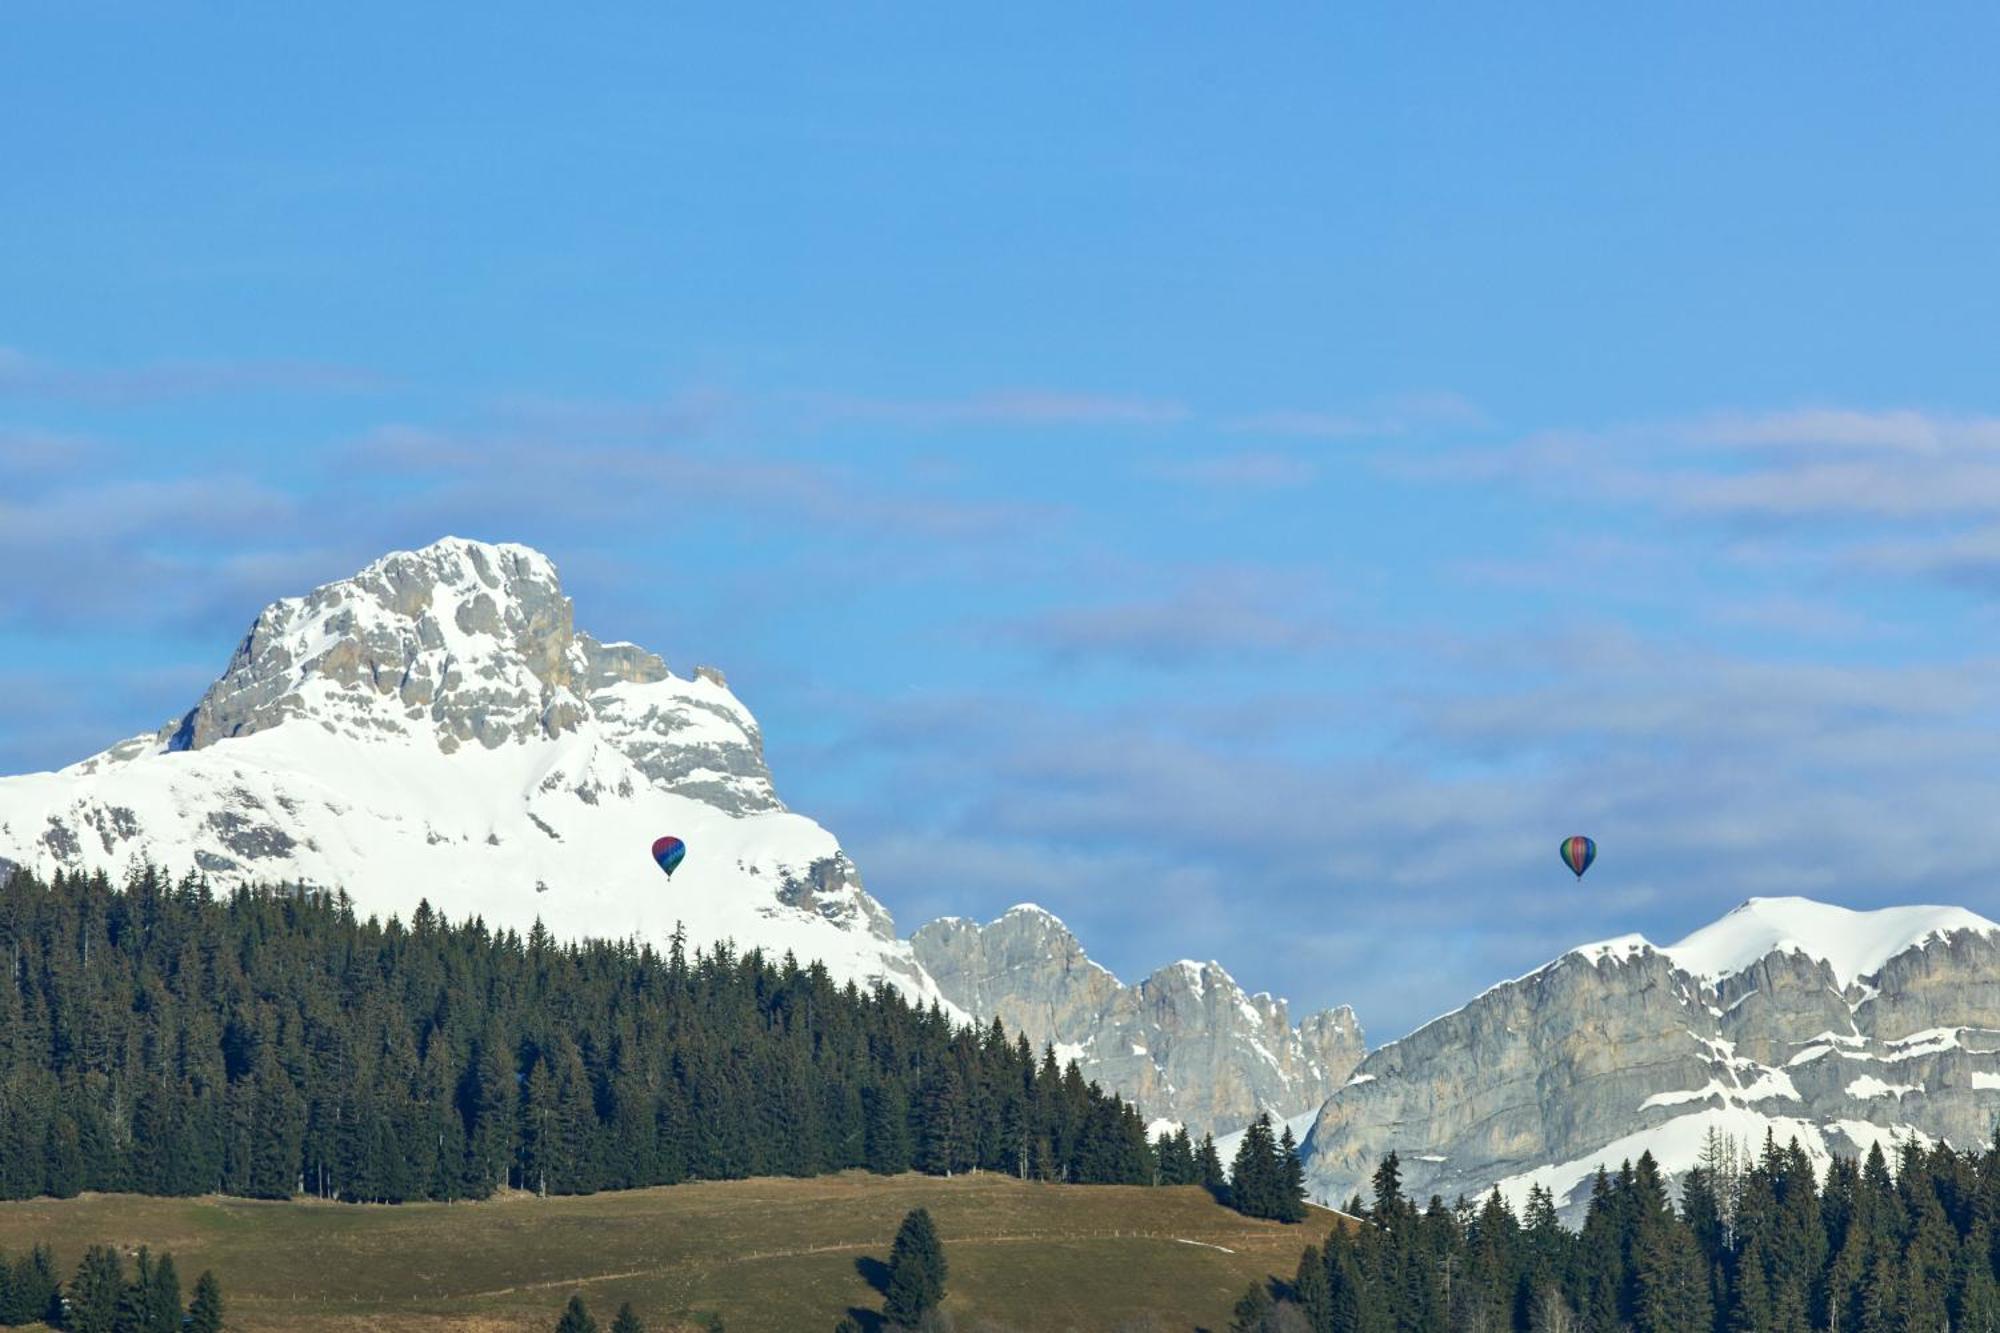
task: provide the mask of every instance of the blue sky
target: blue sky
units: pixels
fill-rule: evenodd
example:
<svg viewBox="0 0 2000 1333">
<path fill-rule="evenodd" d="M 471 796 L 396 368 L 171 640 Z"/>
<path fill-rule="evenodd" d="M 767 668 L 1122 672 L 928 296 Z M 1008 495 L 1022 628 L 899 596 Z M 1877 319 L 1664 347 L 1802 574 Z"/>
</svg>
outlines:
<svg viewBox="0 0 2000 1333">
<path fill-rule="evenodd" d="M 762 720 L 782 793 L 837 831 L 901 924 L 1041 901 L 1127 979 L 1191 954 L 1307 1005 L 1347 1002 L 1384 1038 L 1575 941 L 1636 929 L 1669 940 L 1754 893 L 1805 892 L 1852 905 L 1944 899 L 2000 916 L 1994 595 L 2000 591 L 2000 414 L 1992 336 L 2000 311 L 2000 83 L 1989 77 L 2000 17 L 1984 6 L 1467 10 L 1462 7 L 1013 7 L 1008 11 L 597 8 L 588 19 L 496 5 L 452 15 L 357 5 L 319 13 L 39 7 L 11 15 L 0 73 L 0 772 L 62 764 L 187 707 L 261 604 L 445 533 L 536 543 L 561 564 L 583 626 L 724 669 Z M 1555 861 L 1559 838 L 1596 835 L 1601 863 L 1578 888 Z"/>
</svg>

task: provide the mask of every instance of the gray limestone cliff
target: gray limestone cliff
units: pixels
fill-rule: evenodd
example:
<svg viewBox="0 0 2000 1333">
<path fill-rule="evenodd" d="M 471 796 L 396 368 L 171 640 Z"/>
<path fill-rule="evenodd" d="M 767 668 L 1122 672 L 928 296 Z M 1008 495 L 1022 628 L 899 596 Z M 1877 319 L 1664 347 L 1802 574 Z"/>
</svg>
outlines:
<svg viewBox="0 0 2000 1333">
<path fill-rule="evenodd" d="M 1215 963 L 1176 962 L 1130 987 L 1087 957 L 1074 935 L 1056 918 L 1036 907 L 1020 906 L 985 926 L 955 917 L 930 923 L 911 937 L 916 957 L 946 996 L 964 1010 L 1023 1031 L 1035 1045 L 1054 1045 L 1063 1058 L 1075 1057 L 1085 1075 L 1135 1100 L 1148 1118 L 1179 1121 L 1196 1134 L 1237 1130 L 1264 1109 L 1284 1118 L 1313 1108 L 1344 1083 L 1366 1048 L 1352 1010 L 1344 1008 L 1318 1013 L 1293 1027 L 1285 1001 L 1246 993 Z"/>
<path fill-rule="evenodd" d="M 1373 1052 L 1320 1111 L 1302 1147 L 1313 1197 L 1335 1203 L 1362 1191 L 1377 1162 L 1393 1149 L 1403 1162 L 1405 1187 L 1414 1197 L 1479 1195 L 1499 1184 L 1518 1206 L 1529 1184 L 1546 1184 L 1574 1215 L 1594 1170 L 1650 1150 L 1671 1175 L 1693 1166 L 1713 1133 L 1755 1148 L 1769 1130 L 1782 1143 L 1794 1137 L 1818 1160 L 1912 1139 L 1968 1146 L 1988 1142 L 2000 1107 L 2000 928 L 1947 924 L 1894 947 L 1867 972 L 1849 975 L 1789 938 L 1757 957 L 1732 959 L 1720 975 L 1696 968 L 1635 938 L 1572 952 L 1528 976 L 1496 986 L 1464 1006 Z M 1762 913 L 1796 913 L 1802 900 L 1753 900 L 1710 930 Z"/>
</svg>

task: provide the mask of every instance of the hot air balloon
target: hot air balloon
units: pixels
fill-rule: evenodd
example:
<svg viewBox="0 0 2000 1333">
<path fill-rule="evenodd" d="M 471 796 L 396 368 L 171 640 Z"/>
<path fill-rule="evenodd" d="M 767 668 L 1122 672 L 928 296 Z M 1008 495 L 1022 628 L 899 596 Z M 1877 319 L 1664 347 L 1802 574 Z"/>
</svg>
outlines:
<svg viewBox="0 0 2000 1333">
<path fill-rule="evenodd" d="M 653 858 L 663 872 L 670 878 L 686 855 L 686 846 L 682 839 L 674 836 L 662 836 L 654 842 L 651 849 Z"/>
<path fill-rule="evenodd" d="M 1560 846 L 1560 855 L 1563 862 L 1579 880 L 1594 862 L 1596 851 L 1595 841 L 1586 836 L 1576 835 L 1564 839 Z"/>
</svg>

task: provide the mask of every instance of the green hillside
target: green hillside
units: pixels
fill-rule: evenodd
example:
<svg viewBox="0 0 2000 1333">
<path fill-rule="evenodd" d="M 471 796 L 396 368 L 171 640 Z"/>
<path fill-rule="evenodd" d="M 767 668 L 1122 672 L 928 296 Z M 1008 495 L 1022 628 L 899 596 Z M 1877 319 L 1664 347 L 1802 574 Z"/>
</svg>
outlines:
<svg viewBox="0 0 2000 1333">
<path fill-rule="evenodd" d="M 0 1203 L 0 1248 L 16 1252 L 39 1240 L 51 1241 L 66 1272 L 92 1241 L 172 1251 L 183 1275 L 214 1268 L 228 1296 L 232 1329 L 354 1333 L 373 1328 L 488 1331 L 548 1329 L 570 1294 L 580 1292 L 605 1323 L 621 1301 L 630 1301 L 656 1331 L 714 1311 L 731 1331 L 827 1332 L 848 1308 L 880 1308 L 865 1271 L 884 1258 L 902 1214 L 920 1204 L 932 1211 L 947 1250 L 951 1274 L 947 1306 L 961 1329 L 1088 1330 L 1220 1328 L 1246 1283 L 1268 1274 L 1291 1275 L 1303 1246 L 1321 1240 L 1334 1215 L 1318 1213 L 1304 1227 L 1254 1221 L 1217 1206 L 1199 1188 L 1072 1187 L 1019 1181 L 1003 1175 L 879 1177 L 852 1172 L 813 1179 L 753 1179 L 550 1199 L 514 1195 L 477 1203 L 376 1205 L 106 1195 Z"/>
</svg>

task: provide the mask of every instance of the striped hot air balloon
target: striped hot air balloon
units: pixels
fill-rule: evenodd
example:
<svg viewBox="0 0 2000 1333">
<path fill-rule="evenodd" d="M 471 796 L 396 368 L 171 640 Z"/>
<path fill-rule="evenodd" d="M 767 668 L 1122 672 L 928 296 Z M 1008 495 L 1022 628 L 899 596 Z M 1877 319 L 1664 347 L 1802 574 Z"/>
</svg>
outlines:
<svg viewBox="0 0 2000 1333">
<path fill-rule="evenodd" d="M 664 836 L 657 839 L 652 845 L 652 857 L 666 875 L 670 878 L 676 868 L 680 865 L 686 854 L 686 846 L 682 839 L 674 836 Z"/>
<path fill-rule="evenodd" d="M 1560 855 L 1563 862 L 1579 880 L 1595 860 L 1596 846 L 1593 839 L 1582 835 L 1574 835 L 1563 840 L 1560 846 Z"/>
</svg>

